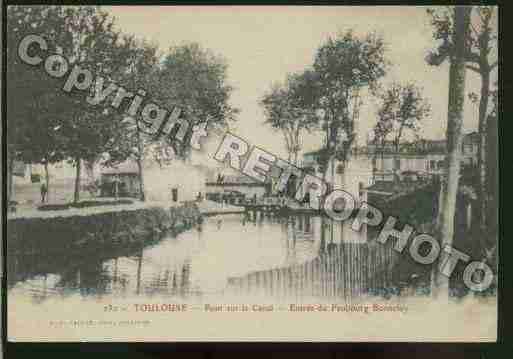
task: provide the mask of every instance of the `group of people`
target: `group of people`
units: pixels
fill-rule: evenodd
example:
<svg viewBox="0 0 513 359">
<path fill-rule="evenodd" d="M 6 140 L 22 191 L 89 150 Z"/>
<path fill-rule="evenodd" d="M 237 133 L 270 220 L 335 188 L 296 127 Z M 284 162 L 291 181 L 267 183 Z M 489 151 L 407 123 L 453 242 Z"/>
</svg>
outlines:
<svg viewBox="0 0 513 359">
<path fill-rule="evenodd" d="M 223 175 L 219 173 L 217 176 L 216 182 L 217 184 L 221 184 L 224 183 L 224 175 Z"/>
</svg>

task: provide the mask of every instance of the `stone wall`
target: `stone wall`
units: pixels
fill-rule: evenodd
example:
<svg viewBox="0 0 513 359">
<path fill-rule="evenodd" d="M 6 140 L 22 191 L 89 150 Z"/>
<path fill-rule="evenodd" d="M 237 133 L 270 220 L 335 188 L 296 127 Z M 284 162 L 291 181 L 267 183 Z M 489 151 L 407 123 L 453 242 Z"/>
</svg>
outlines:
<svg viewBox="0 0 513 359">
<path fill-rule="evenodd" d="M 22 217 L 8 219 L 7 227 L 8 253 L 55 253 L 60 253 L 64 255 L 78 251 L 105 249 L 112 247 L 133 245 L 138 246 L 157 241 L 167 232 L 180 232 L 189 228 L 200 219 L 200 212 L 194 204 L 185 204 L 178 207 L 164 208 L 155 206 L 129 210 L 110 211 L 94 213 L 86 215 L 62 216 L 27 218 Z"/>
</svg>

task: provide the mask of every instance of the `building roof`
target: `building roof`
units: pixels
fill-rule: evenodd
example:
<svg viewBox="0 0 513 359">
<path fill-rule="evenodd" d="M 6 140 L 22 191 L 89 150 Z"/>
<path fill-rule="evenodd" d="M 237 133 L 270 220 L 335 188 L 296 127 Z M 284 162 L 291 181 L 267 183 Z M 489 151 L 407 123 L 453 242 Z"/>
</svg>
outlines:
<svg viewBox="0 0 513 359">
<path fill-rule="evenodd" d="M 438 154 L 445 155 L 446 151 L 446 139 L 422 139 L 416 142 L 401 142 L 399 146 L 399 153 L 402 155 L 415 155 Z M 397 154 L 395 145 L 393 141 L 388 140 L 381 144 L 377 144 L 369 141 L 366 146 L 362 146 L 358 148 L 360 153 L 367 153 L 371 154 L 377 152 L 387 154 Z M 466 144 L 471 143 L 476 145 L 479 141 L 479 133 L 475 131 L 464 134 L 463 142 Z M 303 153 L 303 158 L 312 156 L 314 158 L 323 154 L 327 150 L 324 148 Z"/>
<path fill-rule="evenodd" d="M 138 173 L 138 169 L 136 164 L 132 161 L 127 161 L 113 167 L 103 168 L 101 172 L 102 175 L 123 174 L 136 174 Z"/>
</svg>

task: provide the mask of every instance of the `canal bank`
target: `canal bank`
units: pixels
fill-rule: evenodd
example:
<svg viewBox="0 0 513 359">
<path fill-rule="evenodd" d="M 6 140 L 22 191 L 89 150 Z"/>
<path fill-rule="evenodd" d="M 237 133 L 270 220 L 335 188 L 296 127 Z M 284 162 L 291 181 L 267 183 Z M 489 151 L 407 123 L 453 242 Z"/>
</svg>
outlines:
<svg viewBox="0 0 513 359">
<path fill-rule="evenodd" d="M 197 206 L 193 203 L 186 203 L 176 204 L 153 202 L 136 202 L 131 204 L 127 204 L 55 211 L 29 211 L 9 216 L 7 223 L 8 253 L 37 253 L 44 246 L 44 253 L 72 253 L 79 251 L 105 249 L 120 246 L 137 246 L 146 245 L 159 240 L 162 235 L 169 232 L 176 234 L 184 231 L 200 221 L 201 214 Z"/>
</svg>

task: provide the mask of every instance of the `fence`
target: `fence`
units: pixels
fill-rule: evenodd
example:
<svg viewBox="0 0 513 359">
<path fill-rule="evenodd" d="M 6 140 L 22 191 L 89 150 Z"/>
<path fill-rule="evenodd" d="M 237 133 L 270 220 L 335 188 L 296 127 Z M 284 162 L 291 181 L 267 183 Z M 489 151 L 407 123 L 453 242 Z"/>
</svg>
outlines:
<svg viewBox="0 0 513 359">
<path fill-rule="evenodd" d="M 398 254 L 388 245 L 384 246 L 378 243 L 342 243 L 328 245 L 328 249 L 314 259 L 301 264 L 267 270 L 253 272 L 241 277 L 230 278 L 228 284 L 228 291 L 235 294 L 256 296 L 261 295 L 279 297 L 335 297 L 348 298 L 366 294 L 371 294 L 392 286 L 394 282 L 392 268 Z"/>
</svg>

